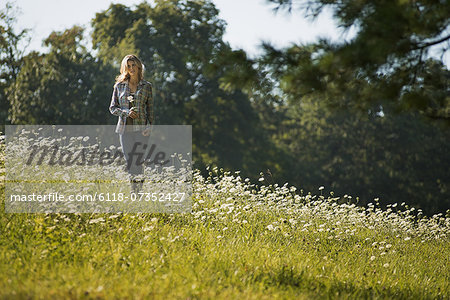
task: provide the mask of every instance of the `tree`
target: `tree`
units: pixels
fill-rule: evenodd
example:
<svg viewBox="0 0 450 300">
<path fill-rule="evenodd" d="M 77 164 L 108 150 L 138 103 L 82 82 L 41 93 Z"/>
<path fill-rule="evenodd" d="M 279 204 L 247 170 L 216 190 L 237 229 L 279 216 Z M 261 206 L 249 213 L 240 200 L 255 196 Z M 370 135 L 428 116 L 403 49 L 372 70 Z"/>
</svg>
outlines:
<svg viewBox="0 0 450 300">
<path fill-rule="evenodd" d="M 2 132 L 4 124 L 9 122 L 8 112 L 10 107 L 10 102 L 8 99 L 7 89 L 16 79 L 22 65 L 24 53 L 29 41 L 29 29 L 24 29 L 17 33 L 14 28 L 18 12 L 18 11 L 11 2 L 7 2 L 4 9 L 0 11 L 0 108 L 0 119 L 3 120 L 0 129 Z"/>
<path fill-rule="evenodd" d="M 241 90 L 248 94 L 264 94 L 267 100 L 279 95 L 280 101 L 271 101 L 267 128 L 271 133 L 272 141 L 290 162 L 273 173 L 277 183 L 287 181 L 307 191 L 315 191 L 321 184 L 332 190 L 338 195 L 351 194 L 360 198 L 359 204 L 366 204 L 378 196 L 383 204 L 402 202 L 422 208 L 428 214 L 446 211 L 448 207 L 448 184 L 450 175 L 447 167 L 450 148 L 448 131 L 442 129 L 436 124 L 429 124 L 423 120 L 423 115 L 433 118 L 446 119 L 449 72 L 440 61 L 423 56 L 420 70 L 416 74 L 416 84 L 408 86 L 407 76 L 414 76 L 400 56 L 392 67 L 380 72 L 387 64 L 375 65 L 376 52 L 364 56 L 349 42 L 335 44 L 323 40 L 316 43 L 292 46 L 285 49 L 277 49 L 265 43 L 265 55 L 250 60 L 242 50 L 223 52 L 216 68 L 225 70 L 221 78 L 222 85 L 231 90 Z M 265 106 L 256 106 L 259 112 L 263 112 Z M 367 65 L 362 63 L 363 59 L 372 60 Z"/>
<path fill-rule="evenodd" d="M 416 114 L 412 112 L 395 114 L 388 111 L 390 107 L 385 107 L 385 116 L 376 113 L 366 114 L 356 114 L 352 112 L 331 110 L 316 99 L 308 98 L 299 103 L 290 105 L 287 117 L 279 127 L 279 133 L 274 139 L 281 148 L 295 158 L 283 174 L 290 182 L 307 191 L 313 191 L 322 186 L 340 196 L 347 194 L 359 198 L 359 204 L 366 204 L 379 197 L 381 205 L 404 202 L 411 206 L 422 209 L 427 214 L 443 212 L 450 206 L 448 195 L 450 176 L 449 169 L 450 133 L 435 124 L 423 121 Z"/>
<path fill-rule="evenodd" d="M 87 51 L 81 42 L 83 38 L 83 28 L 76 26 L 63 32 L 53 32 L 43 43 L 51 48 L 48 54 L 41 54 L 33 51 L 23 58 L 23 66 L 17 76 L 16 80 L 12 85 L 10 94 L 11 102 L 11 121 L 15 124 L 105 124 L 110 117 L 105 108 L 109 105 L 111 95 L 107 96 L 110 89 L 109 82 L 105 74 L 111 74 L 111 69 L 94 59 Z"/>
<path fill-rule="evenodd" d="M 296 97 L 299 102 L 304 95 L 326 96 L 331 107 L 368 110 L 388 103 L 395 105 L 396 111 L 415 111 L 434 119 L 450 120 L 450 74 L 448 69 L 442 62 L 431 57 L 430 52 L 433 47 L 440 47 L 443 54 L 448 50 L 450 38 L 449 25 L 450 6 L 447 1 L 416 1 L 368 0 L 361 1 L 345 0 L 314 0 L 294 2 L 290 0 L 268 0 L 279 5 L 276 9 L 295 9 L 294 5 L 300 2 L 300 7 L 306 15 L 314 18 L 319 15 L 326 9 L 331 9 L 335 20 L 345 30 L 353 29 L 356 33 L 352 40 L 335 42 L 322 39 L 315 43 L 294 46 L 279 50 L 269 45 L 265 45 L 266 49 L 265 63 L 272 64 L 277 70 L 276 74 L 286 92 Z"/>
</svg>

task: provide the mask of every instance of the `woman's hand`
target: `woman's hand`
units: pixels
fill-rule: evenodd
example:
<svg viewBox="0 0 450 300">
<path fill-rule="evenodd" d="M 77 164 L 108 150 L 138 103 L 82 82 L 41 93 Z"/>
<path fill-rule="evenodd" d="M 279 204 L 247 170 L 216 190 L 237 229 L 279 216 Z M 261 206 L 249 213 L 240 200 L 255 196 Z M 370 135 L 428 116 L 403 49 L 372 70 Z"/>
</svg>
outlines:
<svg viewBox="0 0 450 300">
<path fill-rule="evenodd" d="M 132 110 L 130 111 L 128 116 L 133 119 L 137 118 L 138 117 L 138 113 L 136 111 Z"/>
</svg>

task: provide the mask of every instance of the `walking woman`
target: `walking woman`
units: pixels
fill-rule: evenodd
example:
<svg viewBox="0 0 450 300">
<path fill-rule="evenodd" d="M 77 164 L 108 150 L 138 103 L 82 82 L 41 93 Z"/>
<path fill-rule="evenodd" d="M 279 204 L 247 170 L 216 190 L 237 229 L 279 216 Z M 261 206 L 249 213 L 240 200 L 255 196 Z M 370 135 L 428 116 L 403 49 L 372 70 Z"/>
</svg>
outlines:
<svg viewBox="0 0 450 300">
<path fill-rule="evenodd" d="M 120 74 L 117 76 L 109 109 L 112 114 L 118 117 L 118 122 L 116 127 L 116 131 L 119 135 L 120 142 L 125 158 L 127 165 L 127 170 L 130 176 L 133 191 L 137 192 L 141 190 L 143 182 L 143 162 L 138 160 L 139 155 L 133 155 L 133 152 L 143 152 L 143 145 L 148 144 L 148 136 L 150 133 L 150 126 L 153 122 L 153 103 L 152 86 L 150 82 L 144 80 L 144 67 L 140 59 L 134 55 L 126 55 L 122 61 L 120 69 Z"/>
</svg>

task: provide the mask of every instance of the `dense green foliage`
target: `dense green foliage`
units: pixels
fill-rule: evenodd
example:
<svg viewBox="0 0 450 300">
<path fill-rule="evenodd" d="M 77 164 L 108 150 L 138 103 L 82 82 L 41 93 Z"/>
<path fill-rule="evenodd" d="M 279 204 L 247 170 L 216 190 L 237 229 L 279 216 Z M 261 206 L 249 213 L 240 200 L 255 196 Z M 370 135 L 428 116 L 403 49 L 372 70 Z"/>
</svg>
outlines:
<svg viewBox="0 0 450 300">
<path fill-rule="evenodd" d="M 306 191 L 312 191 L 321 186 L 340 195 L 350 194 L 363 205 L 378 197 L 382 205 L 405 202 L 422 210 L 427 214 L 443 212 L 450 207 L 449 187 L 450 131 L 436 119 L 445 119 L 448 107 L 449 71 L 441 62 L 427 56 L 428 45 L 440 40 L 448 5 L 414 1 L 420 10 L 428 12 L 417 17 L 408 1 L 308 1 L 310 11 L 317 13 L 330 2 L 335 11 L 335 15 L 346 27 L 357 26 L 357 36 L 348 43 L 334 44 L 324 41 L 309 45 L 296 45 L 280 51 L 266 44 L 266 54 L 250 60 L 244 50 L 233 50 L 223 39 L 226 23 L 218 17 L 218 11 L 210 1 L 190 1 L 172 0 L 143 3 L 133 8 L 115 4 L 95 15 L 91 22 L 93 30 L 90 41 L 83 37 L 84 28 L 76 27 L 51 34 L 44 42 L 50 49 L 45 53 L 32 52 L 21 58 L 20 42 L 26 38 L 26 30 L 16 35 L 13 28 L 15 17 L 10 8 L 1 13 L 0 56 L 2 63 L 0 85 L 1 117 L 14 124 L 114 124 L 116 120 L 108 111 L 114 78 L 118 73 L 121 57 L 132 52 L 140 56 L 146 67 L 145 77 L 154 84 L 156 124 L 193 124 L 193 149 L 195 166 L 205 174 L 208 164 L 230 170 L 236 170 L 256 181 L 262 171 L 266 183 L 290 183 Z M 370 47 L 369 39 L 375 41 L 377 47 Z M 434 121 L 424 121 L 423 116 L 431 117 Z M 271 1 L 286 5 L 290 1 Z M 87 51 L 90 42 L 95 51 Z M 390 30 L 391 25 L 401 31 Z M 401 22 L 411 23 L 409 28 Z"/>
<path fill-rule="evenodd" d="M 18 11 L 11 2 L 7 2 L 2 10 L 0 10 L 0 108 L 0 119 L 9 124 L 10 120 L 8 113 L 10 105 L 8 90 L 9 86 L 14 83 L 20 70 L 24 53 L 24 43 L 26 44 L 29 38 L 28 34 L 28 30 L 25 29 L 16 34 L 14 26 L 17 20 Z M 0 131 L 4 131 L 4 125 L 3 121 L 0 125 Z"/>
<path fill-rule="evenodd" d="M 98 62 L 91 56 L 81 44 L 83 29 L 79 27 L 74 27 L 61 33 L 54 32 L 43 42 L 51 48 L 48 54 L 33 52 L 24 57 L 22 68 L 15 81 L 10 87 L 10 95 L 9 99 L 11 104 L 10 117 L 13 124 L 104 124 L 113 120 L 107 110 L 107 105 L 98 100 L 103 98 L 108 99 L 107 95 L 112 91 L 108 84 L 110 80 L 103 75 L 112 73 L 111 67 Z"/>
<path fill-rule="evenodd" d="M 294 154 L 289 171 L 290 182 L 302 187 L 307 191 L 311 191 L 322 185 L 340 195 L 348 194 L 359 197 L 359 204 L 371 203 L 375 197 L 380 198 L 382 204 L 402 202 L 424 208 L 426 213 L 444 211 L 449 208 L 449 171 L 445 166 L 450 166 L 450 132 L 443 132 L 440 128 L 427 123 L 412 113 L 395 114 L 387 113 L 383 116 L 376 114 L 361 114 L 345 111 L 331 112 L 316 102 L 304 99 L 302 107 L 292 107 L 287 117 L 280 126 L 280 133 L 276 138 L 287 153 Z"/>
<path fill-rule="evenodd" d="M 347 108 L 373 108 L 374 104 L 388 103 L 400 110 L 412 110 L 432 118 L 443 119 L 450 122 L 450 88 L 449 84 L 450 72 L 440 61 L 430 57 L 431 52 L 439 51 L 442 55 L 447 51 L 450 39 L 449 26 L 450 5 L 448 1 L 412 0 L 393 1 L 389 0 L 317 0 L 293 2 L 292 0 L 267 0 L 279 4 L 278 9 L 303 10 L 309 17 L 316 17 L 327 9 L 332 12 L 337 25 L 345 31 L 355 31 L 353 39 L 334 42 L 324 40 L 307 45 L 294 46 L 289 49 L 279 51 L 269 47 L 267 53 L 271 61 L 284 66 L 281 74 L 283 83 L 290 92 L 298 96 L 313 94 L 324 96 L 330 105 Z"/>
</svg>

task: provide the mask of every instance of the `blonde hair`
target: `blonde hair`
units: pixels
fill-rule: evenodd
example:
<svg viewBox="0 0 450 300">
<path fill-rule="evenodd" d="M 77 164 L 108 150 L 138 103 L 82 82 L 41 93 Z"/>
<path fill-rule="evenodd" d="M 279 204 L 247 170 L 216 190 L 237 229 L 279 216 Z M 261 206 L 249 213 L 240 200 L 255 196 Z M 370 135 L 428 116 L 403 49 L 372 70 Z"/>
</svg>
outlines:
<svg viewBox="0 0 450 300">
<path fill-rule="evenodd" d="M 121 62 L 120 73 L 116 78 L 116 83 L 127 81 L 130 79 L 130 75 L 128 72 L 128 64 L 127 66 L 128 61 L 134 61 L 136 64 L 138 68 L 138 81 L 141 81 L 144 77 L 144 66 L 140 60 L 136 55 L 130 54 L 131 55 L 126 55 Z"/>
</svg>

